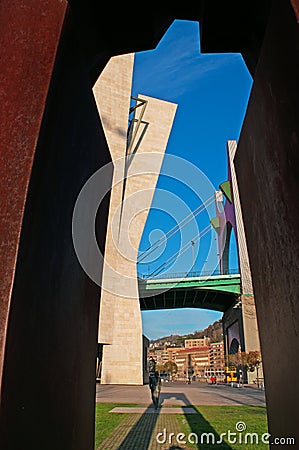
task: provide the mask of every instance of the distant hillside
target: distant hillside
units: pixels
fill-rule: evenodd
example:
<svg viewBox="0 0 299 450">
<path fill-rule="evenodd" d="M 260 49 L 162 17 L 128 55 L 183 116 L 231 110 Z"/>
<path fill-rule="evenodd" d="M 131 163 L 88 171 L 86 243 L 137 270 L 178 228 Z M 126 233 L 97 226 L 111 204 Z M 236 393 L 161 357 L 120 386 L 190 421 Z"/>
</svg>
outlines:
<svg viewBox="0 0 299 450">
<path fill-rule="evenodd" d="M 211 342 L 217 342 L 222 341 L 223 337 L 222 326 L 222 320 L 220 319 L 207 327 L 204 330 L 198 331 L 197 330 L 190 334 L 184 335 L 173 335 L 165 336 L 155 340 L 150 341 L 151 344 L 155 344 L 162 347 L 167 341 L 171 345 L 180 346 L 184 346 L 184 341 L 187 339 L 193 339 L 207 337 L 211 338 Z"/>
</svg>

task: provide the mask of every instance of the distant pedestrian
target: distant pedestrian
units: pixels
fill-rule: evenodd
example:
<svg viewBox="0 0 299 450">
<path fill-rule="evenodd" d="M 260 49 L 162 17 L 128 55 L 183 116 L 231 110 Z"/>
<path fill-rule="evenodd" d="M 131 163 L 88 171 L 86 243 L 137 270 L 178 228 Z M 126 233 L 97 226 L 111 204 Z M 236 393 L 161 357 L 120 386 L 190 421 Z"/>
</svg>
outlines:
<svg viewBox="0 0 299 450">
<path fill-rule="evenodd" d="M 158 371 L 155 371 L 154 375 L 149 377 L 149 386 L 151 391 L 151 395 L 155 410 L 157 410 L 159 405 L 159 400 L 161 388 L 161 379 Z"/>
<path fill-rule="evenodd" d="M 238 387 L 243 387 L 243 375 L 241 371 L 240 372 L 238 378 Z"/>
</svg>

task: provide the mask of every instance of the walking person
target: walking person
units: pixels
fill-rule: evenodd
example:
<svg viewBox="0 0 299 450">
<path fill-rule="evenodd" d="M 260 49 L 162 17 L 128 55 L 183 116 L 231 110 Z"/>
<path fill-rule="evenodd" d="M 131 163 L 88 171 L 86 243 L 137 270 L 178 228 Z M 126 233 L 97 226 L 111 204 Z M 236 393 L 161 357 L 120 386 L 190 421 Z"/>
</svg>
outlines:
<svg viewBox="0 0 299 450">
<path fill-rule="evenodd" d="M 161 379 L 158 371 L 155 371 L 154 375 L 149 377 L 149 386 L 151 391 L 151 395 L 155 410 L 157 410 L 159 405 L 159 399 L 161 388 Z"/>
</svg>

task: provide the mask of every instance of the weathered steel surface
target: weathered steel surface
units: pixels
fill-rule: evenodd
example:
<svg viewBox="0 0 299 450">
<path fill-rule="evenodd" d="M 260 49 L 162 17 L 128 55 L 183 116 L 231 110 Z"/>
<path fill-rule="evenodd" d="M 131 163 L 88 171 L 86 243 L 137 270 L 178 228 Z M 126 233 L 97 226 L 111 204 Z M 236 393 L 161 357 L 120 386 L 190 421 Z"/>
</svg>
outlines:
<svg viewBox="0 0 299 450">
<path fill-rule="evenodd" d="M 1 263 L 0 269 L 0 386 L 8 315 L 23 216 L 28 186 L 38 137 L 62 26 L 68 2 L 48 0 L 41 2 L 37 0 L 3 0 L 1 4 L 0 17 L 0 56 L 1 60 L 0 83 L 0 136 L 0 233 L 1 237 L 0 256 Z"/>
</svg>

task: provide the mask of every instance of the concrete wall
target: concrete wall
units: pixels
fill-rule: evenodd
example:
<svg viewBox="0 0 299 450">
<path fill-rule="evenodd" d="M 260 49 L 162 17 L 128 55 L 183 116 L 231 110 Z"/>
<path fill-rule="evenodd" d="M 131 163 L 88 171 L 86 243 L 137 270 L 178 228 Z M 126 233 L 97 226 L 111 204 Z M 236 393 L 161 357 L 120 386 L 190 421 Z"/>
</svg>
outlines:
<svg viewBox="0 0 299 450">
<path fill-rule="evenodd" d="M 239 259 L 239 264 L 241 279 L 241 293 L 242 316 L 244 339 L 244 351 L 260 351 L 260 342 L 255 303 L 251 272 L 248 253 L 246 236 L 244 226 L 242 207 L 240 200 L 239 189 L 235 169 L 234 159 L 237 151 L 237 145 L 236 141 L 228 141 L 227 146 L 229 162 L 231 183 L 233 198 L 237 236 L 237 240 Z M 248 372 L 248 382 L 250 382 L 256 378 L 256 373 Z M 260 371 L 260 376 L 262 376 L 262 368 Z"/>
<path fill-rule="evenodd" d="M 230 236 L 227 230 L 227 222 L 229 222 L 236 235 L 236 240 L 238 252 L 239 272 L 241 276 L 241 291 L 240 300 L 237 305 L 230 308 L 224 314 L 222 319 L 223 321 L 224 339 L 226 343 L 226 353 L 229 353 L 229 346 L 227 334 L 230 326 L 237 321 L 239 325 L 239 337 L 240 351 L 246 352 L 253 351 L 260 351 L 259 331 L 258 329 L 252 279 L 243 219 L 242 206 L 240 200 L 238 183 L 236 176 L 234 160 L 237 148 L 237 142 L 232 140 L 227 142 L 228 172 L 228 181 L 230 182 L 231 196 L 231 202 L 227 199 L 223 208 L 221 198 L 224 196 L 219 196 L 219 190 L 216 194 L 216 198 L 218 199 L 216 211 L 219 218 L 218 241 L 219 254 L 221 255 L 220 265 L 222 269 L 227 267 L 229 256 L 229 244 Z M 248 373 L 248 378 L 245 380 L 249 382 L 256 378 L 256 373 Z M 222 259 L 226 259 L 224 264 Z M 219 207 L 219 201 L 222 208 Z M 260 377 L 262 373 L 260 369 Z"/>
<path fill-rule="evenodd" d="M 99 342 L 104 344 L 103 353 L 101 384 L 143 384 L 143 358 L 142 327 L 136 267 L 139 244 L 150 207 L 175 114 L 177 105 L 141 94 L 138 96 L 146 102 L 146 108 L 132 148 L 131 154 L 127 155 L 128 112 L 129 112 L 134 55 L 112 57 L 94 87 L 94 92 L 113 162 L 114 169 L 113 184 L 111 193 L 104 266 L 99 323 Z M 137 121 L 143 109 L 137 107 L 136 112 Z"/>
</svg>

